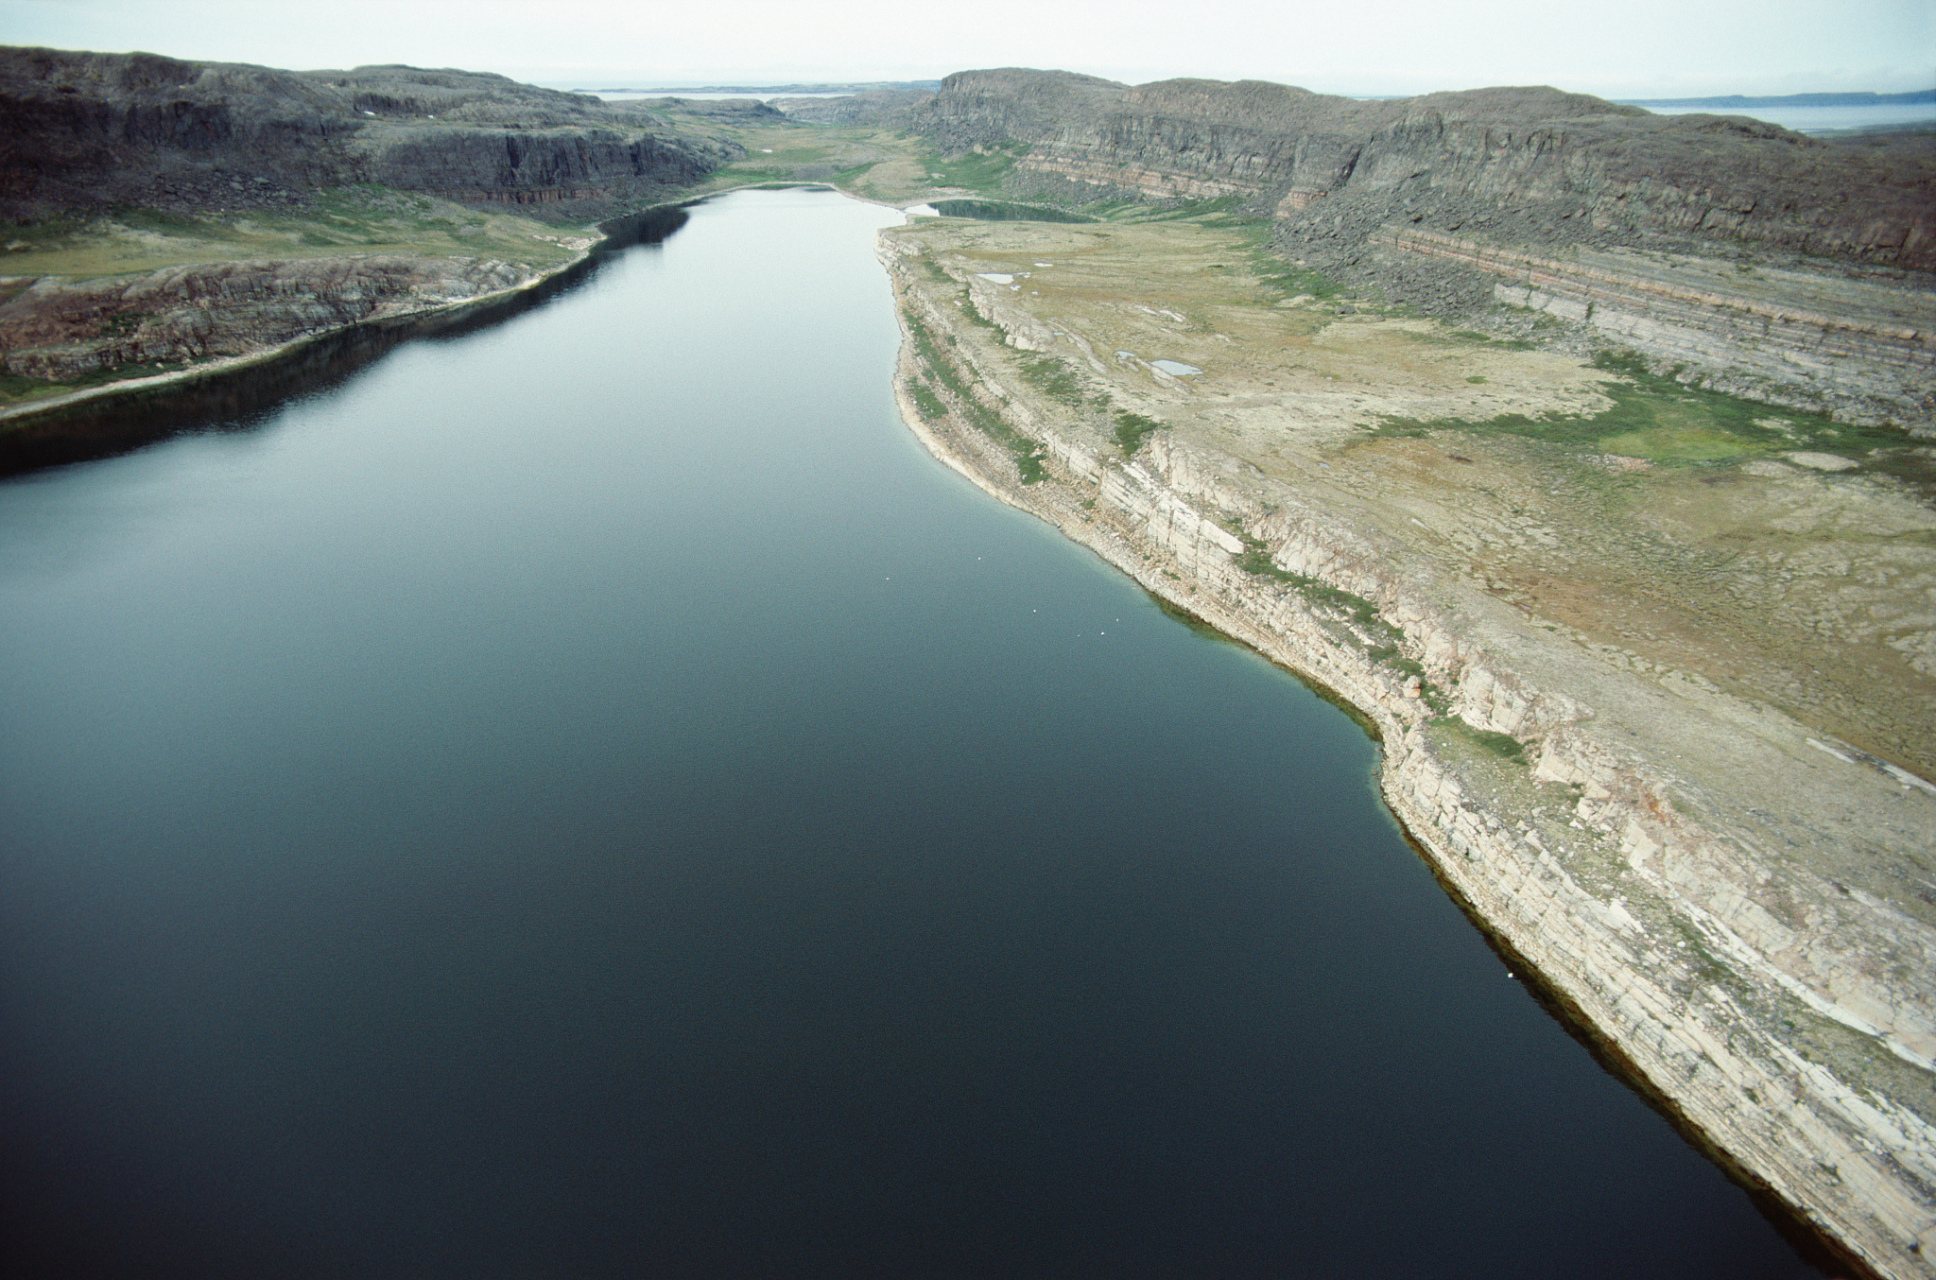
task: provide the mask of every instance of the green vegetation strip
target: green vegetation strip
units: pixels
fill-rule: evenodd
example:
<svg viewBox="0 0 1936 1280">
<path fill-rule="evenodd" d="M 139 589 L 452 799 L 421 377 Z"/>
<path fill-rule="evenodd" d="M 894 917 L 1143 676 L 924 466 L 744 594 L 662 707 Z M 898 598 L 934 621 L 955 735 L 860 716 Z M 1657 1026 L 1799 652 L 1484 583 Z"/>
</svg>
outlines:
<svg viewBox="0 0 1936 1280">
<path fill-rule="evenodd" d="M 945 417 L 947 411 L 945 405 L 927 384 L 918 380 L 908 383 L 908 389 L 918 412 L 924 421 L 933 422 Z"/>
<path fill-rule="evenodd" d="M 1022 483 L 1031 484 L 1047 478 L 1046 455 L 1039 442 L 1016 431 L 995 412 L 978 399 L 937 344 L 931 331 L 911 312 L 903 310 L 903 318 L 925 372 L 932 382 L 953 396 L 961 411 L 975 427 L 1006 448 L 1015 459 Z M 926 412 L 917 394 L 917 407 Z"/>
<path fill-rule="evenodd" d="M 1824 415 L 1786 409 L 1718 392 L 1686 386 L 1667 375 L 1650 372 L 1638 357 L 1628 354 L 1604 354 L 1595 359 L 1595 366 L 1621 379 L 1603 384 L 1603 391 L 1614 403 L 1608 410 L 1592 415 L 1542 415 L 1506 414 L 1489 420 L 1386 418 L 1375 434 L 1391 436 L 1421 436 L 1440 430 L 1508 434 L 1666 463 L 1710 464 L 1795 450 L 1809 450 L 1864 460 L 1873 450 L 1901 448 L 1907 441 L 1898 431 L 1836 422 Z"/>
<path fill-rule="evenodd" d="M 1286 570 L 1276 565 L 1263 541 L 1237 529 L 1245 548 L 1234 560 L 1239 568 L 1250 574 L 1280 582 L 1296 590 L 1311 608 L 1343 615 L 1367 646 L 1364 651 L 1371 662 L 1405 677 L 1419 679 L 1421 695 L 1435 714 L 1446 715 L 1451 703 L 1445 692 L 1427 679 L 1423 664 L 1402 652 L 1403 631 L 1383 618 L 1375 602 L 1312 577 Z"/>
<path fill-rule="evenodd" d="M 1037 354 L 1024 357 L 1020 362 L 1020 368 L 1025 380 L 1049 398 L 1072 408 L 1081 408 L 1085 403 L 1085 390 L 1077 374 L 1063 359 L 1050 355 Z"/>
<path fill-rule="evenodd" d="M 506 208 L 476 207 L 366 183 L 318 191 L 300 209 L 185 215 L 121 204 L 97 215 L 65 213 L 9 226 L 1 262 L 8 276 L 51 276 L 74 280 L 142 274 L 166 267 L 254 258 L 301 258 L 378 252 L 437 257 L 494 257 L 542 269 L 564 263 L 575 252 L 559 242 L 577 232 L 542 223 Z"/>
<path fill-rule="evenodd" d="M 932 207 L 943 216 L 989 221 L 1031 221 L 1055 223 L 1088 223 L 1099 221 L 1096 217 L 1055 208 L 1006 202 L 966 199 L 946 199 L 932 201 Z"/>
<path fill-rule="evenodd" d="M 1476 728 L 1458 718 L 1447 718 L 1443 723 L 1466 738 L 1481 749 L 1511 764 L 1524 765 L 1528 763 L 1524 745 L 1510 734 Z"/>
<path fill-rule="evenodd" d="M 1019 157 L 1028 150 L 1028 143 L 1009 141 L 981 153 L 969 152 L 950 158 L 928 158 L 930 178 L 939 183 L 981 192 L 993 192 L 999 187 Z"/>
</svg>

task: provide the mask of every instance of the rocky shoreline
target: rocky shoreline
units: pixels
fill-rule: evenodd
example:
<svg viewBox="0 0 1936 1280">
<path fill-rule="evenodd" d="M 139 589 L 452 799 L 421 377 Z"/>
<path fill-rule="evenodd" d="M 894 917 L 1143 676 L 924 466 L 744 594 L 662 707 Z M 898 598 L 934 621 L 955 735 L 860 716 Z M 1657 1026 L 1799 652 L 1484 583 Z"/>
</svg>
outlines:
<svg viewBox="0 0 1936 1280">
<path fill-rule="evenodd" d="M 1833 877 L 1782 850 L 1838 846 L 1878 860 L 1922 866 L 1936 830 L 1936 787 L 1768 706 L 1726 694 L 1688 671 L 1609 670 L 1607 655 L 1534 621 L 1531 611 L 1443 573 L 1338 494 L 1268 476 L 1237 455 L 1161 430 L 1129 454 L 1080 429 L 1017 368 L 1016 357 L 1058 336 L 1034 329 L 984 279 L 940 269 L 901 228 L 880 240 L 906 334 L 896 388 L 905 421 L 935 455 L 998 498 L 1047 520 L 1164 599 L 1336 694 L 1381 738 L 1385 799 L 1448 887 L 1506 948 L 1527 960 L 1561 1002 L 1747 1183 L 1764 1188 L 1875 1276 L 1929 1276 L 1936 1253 L 1936 1017 L 1928 976 L 1936 970 L 1936 931 L 1864 882 Z M 63 433 L 65 411 L 214 376 L 322 346 L 321 339 L 453 323 L 514 300 L 581 267 L 600 243 L 587 238 L 567 263 L 461 296 L 416 287 L 412 270 L 388 273 L 403 289 L 363 289 L 357 270 L 324 264 L 366 308 L 357 316 L 309 315 L 315 299 L 269 286 L 304 310 L 294 334 L 176 373 L 96 387 L 0 414 L 9 458 Z M 933 382 L 911 337 L 917 323 L 944 337 L 960 392 Z M 1029 440 L 1039 481 L 1018 472 L 1015 438 Z M 991 412 L 1017 433 L 1006 441 L 988 433 Z M 231 264 L 224 279 L 251 279 L 249 264 Z"/>
<path fill-rule="evenodd" d="M 108 455 L 212 421 L 246 416 L 248 405 L 278 403 L 307 380 L 348 372 L 411 337 L 489 320 L 561 286 L 585 269 L 601 248 L 661 237 L 685 221 L 683 209 L 673 205 L 648 208 L 557 239 L 569 256 L 545 267 L 495 260 L 396 254 L 230 261 L 168 268 L 134 278 L 34 286 L 0 305 L 0 349 L 7 369 L 59 376 L 155 363 L 181 366 L 146 376 L 125 377 L 0 409 L 0 475 Z M 165 395 L 179 423 L 157 425 L 145 405 Z"/>
<path fill-rule="evenodd" d="M 585 236 L 572 241 L 573 257 L 548 270 L 493 260 L 384 255 L 226 261 L 167 268 L 137 278 L 69 283 L 53 279 L 37 281 L 0 307 L 0 346 L 8 372 L 57 383 L 125 365 L 197 363 L 210 370 L 234 367 L 235 362 L 263 358 L 296 342 L 366 321 L 400 319 L 480 304 L 527 290 L 585 260 L 594 241 Z M 112 388 L 91 388 L 38 403 L 52 406 Z M 192 377 L 202 370 L 186 369 L 161 377 Z"/>
<path fill-rule="evenodd" d="M 1936 966 L 1936 932 L 1875 894 L 1827 880 L 1780 850 L 1824 841 L 1925 853 L 1936 822 L 1936 794 L 1918 777 L 1882 765 L 1765 705 L 1748 704 L 1685 676 L 1611 672 L 1588 647 L 1536 625 L 1515 606 L 1436 572 L 1375 521 L 1262 473 L 1239 458 L 1160 432 L 1129 457 L 1079 428 L 1018 370 L 1018 348 L 1039 346 L 1040 334 L 1015 335 L 992 305 L 970 318 L 958 299 L 975 281 L 941 269 L 904 228 L 880 238 L 906 336 L 896 381 L 903 417 L 932 453 L 992 495 L 1051 522 L 1152 592 L 1335 694 L 1363 715 L 1382 741 L 1384 798 L 1444 880 L 1508 947 L 1531 962 L 1555 994 L 1748 1183 L 1765 1188 L 1876 1276 L 1936 1275 L 1936 1135 L 1930 1091 L 1936 1033 L 1928 976 Z M 1017 468 L 1016 438 L 1033 442 L 1033 483 Z M 1751 774 L 1776 783 L 1772 790 L 1735 784 Z M 1007 440 L 989 432 L 990 412 L 1010 428 Z M 935 358 L 952 365 L 955 377 L 935 377 Z"/>
<path fill-rule="evenodd" d="M 0 409 L 0 475 L 108 456 L 199 426 L 204 417 L 233 417 L 245 412 L 241 401 L 271 403 L 288 393 L 280 384 L 261 397 L 235 392 L 235 377 L 288 365 L 299 382 L 310 364 L 355 366 L 413 335 L 443 328 L 523 299 L 583 266 L 597 241 L 587 238 L 569 261 L 543 271 L 495 263 L 456 263 L 399 257 L 240 262 L 157 272 L 131 286 L 125 280 L 102 286 L 57 286 L 41 292 L 68 296 L 15 299 L 35 306 L 27 322 L 42 320 L 66 301 L 127 309 L 129 336 L 151 329 L 170 354 L 146 358 L 181 366 L 145 376 L 125 377 Z M 91 341 L 14 355 L 72 361 L 81 370 L 100 358 Z M 172 423 L 157 423 L 144 407 L 160 395 L 179 403 Z M 165 304 L 149 312 L 140 305 L 146 294 L 159 294 Z M 183 279 L 212 288 L 192 297 Z M 424 282 L 445 282 L 445 288 L 423 288 Z M 205 414 L 190 402 L 208 400 Z M 324 345 L 342 350 L 318 355 Z"/>
</svg>

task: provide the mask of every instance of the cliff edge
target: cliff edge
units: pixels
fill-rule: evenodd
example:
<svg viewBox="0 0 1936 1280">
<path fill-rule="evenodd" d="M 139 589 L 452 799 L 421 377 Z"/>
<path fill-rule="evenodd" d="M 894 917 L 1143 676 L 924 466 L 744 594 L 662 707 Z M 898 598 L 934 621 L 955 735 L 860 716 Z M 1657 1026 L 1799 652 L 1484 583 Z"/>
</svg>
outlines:
<svg viewBox="0 0 1936 1280">
<path fill-rule="evenodd" d="M 1936 287 L 1936 148 L 1927 137 L 1880 148 L 1826 142 L 1745 117 L 1658 114 L 1544 87 L 1497 88 L 1364 102 L 1255 81 L 1176 80 L 1133 86 L 1062 72 L 1010 68 L 956 73 L 932 96 L 892 110 L 946 154 L 980 153 L 1005 162 L 1004 188 L 1017 197 L 1061 203 L 1221 201 L 1273 219 L 1273 247 L 1286 259 L 1386 304 L 1515 336 L 1630 350 L 1679 380 L 1868 423 L 1936 435 L 1936 333 L 1929 306 Z M 1501 308 L 1516 308 L 1539 326 L 1502 317 Z"/>
<path fill-rule="evenodd" d="M 744 150 L 717 132 L 646 108 L 530 86 L 491 74 L 392 66 L 298 73 L 251 65 L 187 61 L 140 53 L 123 55 L 0 46 L 0 216 L 16 220 L 67 210 L 98 211 L 125 204 L 184 213 L 301 207 L 320 188 L 367 182 L 461 200 L 568 206 L 571 217 L 598 216 L 694 182 Z M 736 104 L 741 112 L 771 112 L 755 104 Z"/>
<path fill-rule="evenodd" d="M 1882 454 L 1826 420 L 1765 415 L 1725 458 L 1682 457 L 1667 435 L 1589 429 L 1636 396 L 1679 405 L 1676 384 L 1407 317 L 1288 297 L 1240 262 L 1246 227 L 1203 222 L 1061 224 L 919 219 L 880 238 L 907 335 L 897 382 L 905 419 L 936 454 L 992 493 L 1051 522 L 1162 597 L 1334 691 L 1364 714 L 1383 741 L 1383 793 L 1454 893 L 1746 1181 L 1770 1190 L 1875 1275 L 1936 1275 L 1936 784 L 1936 665 L 1936 518 L 1926 492 L 1889 472 Z M 1718 395 L 1680 406 L 1686 415 L 1758 411 Z"/>
</svg>

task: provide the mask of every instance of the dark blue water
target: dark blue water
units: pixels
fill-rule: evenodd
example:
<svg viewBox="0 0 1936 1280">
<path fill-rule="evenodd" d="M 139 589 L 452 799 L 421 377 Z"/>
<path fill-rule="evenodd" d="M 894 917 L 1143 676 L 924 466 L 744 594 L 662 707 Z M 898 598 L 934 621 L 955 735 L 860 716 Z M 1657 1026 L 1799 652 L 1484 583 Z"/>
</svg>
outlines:
<svg viewBox="0 0 1936 1280">
<path fill-rule="evenodd" d="M 0 484 L 0 1113 L 11 1275 L 269 1277 L 935 1276 L 1774 1277 L 1814 1275 L 1737 1190 L 1543 1014 L 1434 883 L 1375 799 L 1373 748 L 1342 714 L 1254 656 L 1181 626 L 1118 574 L 930 461 L 898 423 L 889 392 L 896 330 L 871 235 L 893 212 L 798 191 L 712 202 L 662 245 L 628 249 L 546 304 L 461 338 L 405 344 L 349 380 L 324 381 L 248 432 L 200 435 Z"/>
</svg>

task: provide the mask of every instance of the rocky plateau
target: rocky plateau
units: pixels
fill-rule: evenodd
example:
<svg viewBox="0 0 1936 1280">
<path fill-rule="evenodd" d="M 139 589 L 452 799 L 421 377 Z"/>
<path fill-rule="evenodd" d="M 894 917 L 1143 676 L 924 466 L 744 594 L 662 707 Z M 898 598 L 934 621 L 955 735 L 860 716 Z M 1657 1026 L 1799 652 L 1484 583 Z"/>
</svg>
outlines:
<svg viewBox="0 0 1936 1280">
<path fill-rule="evenodd" d="M 1821 141 L 1752 119 L 1704 114 L 1663 115 L 1549 88 L 1499 88 L 1363 102 L 1262 82 L 1167 81 L 1135 87 L 1071 73 L 1008 69 L 956 73 L 934 95 L 893 95 L 801 111 L 865 116 L 918 131 L 944 153 L 1012 154 L 1005 185 L 1014 196 L 1080 206 L 1123 197 L 1164 203 L 1222 198 L 1275 220 L 1274 245 L 1291 262 L 1423 315 L 1484 324 L 1495 300 L 1533 307 L 1593 343 L 1626 347 L 1686 382 L 1936 435 L 1936 140 L 1908 134 L 1883 146 Z"/>
<path fill-rule="evenodd" d="M 1936 636 L 1936 517 L 1924 492 L 1866 463 L 1789 444 L 1715 463 L 1685 464 L 1485 425 L 1504 414 L 1535 422 L 1584 419 L 1607 409 L 1624 379 L 1565 351 L 1529 350 L 1389 310 L 1283 297 L 1239 261 L 1243 230 L 1205 225 L 936 221 L 886 231 L 880 244 L 903 309 L 902 413 L 933 451 L 989 491 L 1052 522 L 1163 598 L 1332 690 L 1366 717 L 1382 741 L 1384 794 L 1449 887 L 1718 1157 L 1848 1251 L 1846 1274 L 1928 1276 L 1936 1231 L 1936 808 L 1936 672 L 1922 654 Z"/>
</svg>

